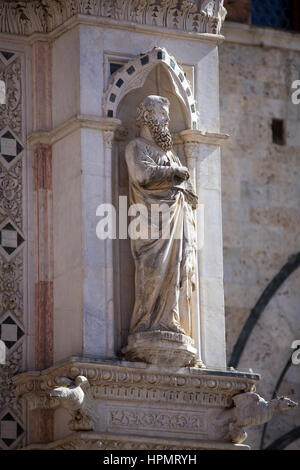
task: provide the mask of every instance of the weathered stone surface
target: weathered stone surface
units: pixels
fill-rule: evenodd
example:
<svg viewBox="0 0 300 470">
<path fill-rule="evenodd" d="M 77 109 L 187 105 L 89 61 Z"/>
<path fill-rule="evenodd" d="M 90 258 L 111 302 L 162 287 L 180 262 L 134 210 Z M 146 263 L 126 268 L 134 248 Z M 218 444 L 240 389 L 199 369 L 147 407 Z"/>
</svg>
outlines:
<svg viewBox="0 0 300 470">
<path fill-rule="evenodd" d="M 220 46 L 220 90 L 222 130 L 232 136 L 230 140 L 222 149 L 222 195 L 224 262 L 224 286 L 225 294 L 227 354 L 229 358 L 242 328 L 263 291 L 285 264 L 290 256 L 299 251 L 299 156 L 300 151 L 299 128 L 300 106 L 293 105 L 290 98 L 292 81 L 298 78 L 295 67 L 299 64 L 300 53 L 277 47 L 268 48 L 226 42 Z M 254 368 L 264 377 L 258 386 L 258 391 L 268 399 L 272 398 L 277 381 L 291 354 L 291 342 L 300 336 L 298 308 L 299 298 L 295 288 L 299 279 L 298 269 L 286 280 L 266 307 L 249 338 L 239 364 L 243 369 Z M 286 432 L 299 425 L 299 409 L 286 416 L 278 415 L 266 426 L 265 447 Z M 278 390 L 279 394 L 286 394 L 297 401 L 300 392 L 298 380 L 290 381 L 289 375 L 297 372 L 297 366 L 291 366 Z M 272 144 L 271 118 L 284 119 L 286 141 L 284 145 Z M 263 426 L 249 430 L 249 444 L 259 449 Z M 253 39 L 258 34 L 253 28 Z M 285 33 L 281 33 L 284 41 Z"/>
<path fill-rule="evenodd" d="M 105 433 L 107 440 L 113 434 L 120 440 L 129 435 L 135 436 L 138 434 L 146 445 L 152 445 L 153 439 L 160 437 L 164 440 L 157 444 L 157 449 L 164 449 L 166 444 L 174 445 L 175 441 L 178 448 L 189 446 L 193 448 L 224 448 L 232 441 L 229 426 L 234 417 L 233 412 L 233 398 L 240 394 L 253 391 L 259 375 L 232 371 L 218 371 L 188 367 L 182 368 L 121 361 L 91 362 L 82 358 L 73 358 L 73 360 L 39 373 L 35 372 L 28 372 L 14 378 L 17 394 L 26 400 L 31 411 L 42 409 L 55 409 L 61 406 L 69 410 L 73 418 L 68 424 L 72 430 L 93 429 L 95 433 Z M 65 416 L 65 421 L 69 421 L 69 416 Z M 65 426 L 61 420 L 60 427 Z M 52 447 L 58 445 L 53 442 Z M 35 443 L 32 448 L 37 448 Z"/>
</svg>

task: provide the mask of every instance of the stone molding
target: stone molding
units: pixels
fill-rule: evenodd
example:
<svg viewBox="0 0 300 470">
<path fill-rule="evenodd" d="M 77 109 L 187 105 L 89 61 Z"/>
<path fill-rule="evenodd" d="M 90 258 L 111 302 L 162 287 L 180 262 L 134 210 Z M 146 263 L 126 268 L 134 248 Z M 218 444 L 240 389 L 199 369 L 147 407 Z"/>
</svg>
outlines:
<svg viewBox="0 0 300 470">
<path fill-rule="evenodd" d="M 85 128 L 112 132 L 120 130 L 122 131 L 121 122 L 119 119 L 112 118 L 93 115 L 84 115 L 75 115 L 53 129 L 48 131 L 37 131 L 30 134 L 27 138 L 29 145 L 34 148 L 37 144 L 52 145 L 81 128 Z M 187 129 L 173 136 L 174 144 L 191 143 L 200 143 L 210 145 L 222 145 L 230 137 L 226 134 L 212 133 L 204 131 L 198 130 Z"/>
<path fill-rule="evenodd" d="M 147 437 L 135 435 L 124 435 L 111 433 L 107 433 L 77 432 L 70 435 L 64 438 L 48 444 L 32 444 L 27 446 L 22 450 L 203 450 L 250 450 L 249 446 L 242 444 L 236 444 L 224 442 L 186 439 L 180 439 L 180 444 L 178 439 L 170 438 L 163 438 Z"/>
<path fill-rule="evenodd" d="M 117 119 L 105 118 L 100 116 L 88 115 L 77 115 L 72 117 L 56 127 L 52 130 L 48 131 L 40 131 L 34 132 L 28 136 L 27 140 L 32 147 L 34 147 L 38 144 L 53 145 L 58 141 L 62 139 L 81 128 L 85 128 L 98 130 L 109 131 L 113 131 L 121 125 L 121 121 Z"/>
<path fill-rule="evenodd" d="M 50 448 L 107 449 L 119 447 L 137 449 L 142 445 L 148 448 L 163 449 L 175 444 L 177 449 L 202 448 L 221 448 L 232 440 L 230 424 L 235 422 L 234 407 L 236 397 L 247 394 L 253 395 L 259 375 L 241 372 L 210 370 L 194 367 L 184 368 L 150 365 L 143 363 L 130 363 L 126 361 L 108 360 L 96 363 L 84 358 L 74 357 L 63 363 L 42 371 L 27 372 L 14 377 L 13 381 L 17 397 L 27 402 L 28 410 L 46 412 L 61 407 L 67 409 L 72 417 L 69 426 L 70 430 L 77 431 L 76 435 L 66 437 L 62 444 L 53 442 L 41 447 L 37 444 L 33 444 L 27 448 Z M 105 427 L 105 433 L 85 442 L 79 437 L 83 431 L 90 430 L 90 433 L 104 432 Z M 134 434 L 139 429 L 138 441 Z M 89 386 L 81 390 L 83 384 Z M 162 438 L 156 442 L 156 436 Z M 127 436 L 126 444 L 123 440 Z"/>
<path fill-rule="evenodd" d="M 27 36 L 37 33 L 48 33 L 54 30 L 71 18 L 80 15 L 103 18 L 129 24 L 145 25 L 189 32 L 219 34 L 226 12 L 223 6 L 223 0 L 169 0 L 152 0 L 148 1 L 142 0 L 55 0 L 45 0 L 41 2 L 37 0 L 28 0 L 24 2 L 1 0 L 0 5 L 0 15 L 3 19 L 0 23 L 0 32 Z"/>
<path fill-rule="evenodd" d="M 272 47 L 280 49 L 286 49 L 292 51 L 300 51 L 300 34 L 296 32 L 283 31 L 267 27 L 261 27 L 233 22 L 226 22 L 223 27 L 223 32 L 226 37 L 226 42 L 252 46 L 263 47 L 267 48 Z"/>
<path fill-rule="evenodd" d="M 195 368 L 174 369 L 174 372 L 169 366 L 165 368 L 138 363 L 130 363 L 126 361 L 117 362 L 113 361 L 104 363 L 80 362 L 70 360 L 62 365 L 50 368 L 40 372 L 28 372 L 15 376 L 13 379 L 17 395 L 29 399 L 31 410 L 37 407 L 48 408 L 49 401 L 47 397 L 52 389 L 61 385 L 61 377 L 68 377 L 73 379 L 79 376 L 86 376 L 91 386 L 91 394 L 94 399 L 116 400 L 120 402 L 156 403 L 186 404 L 222 408 L 232 406 L 232 397 L 240 393 L 253 391 L 259 378 L 258 374 L 241 373 L 233 371 L 224 372 Z"/>
<path fill-rule="evenodd" d="M 214 133 L 198 130 L 188 129 L 178 133 L 174 138 L 174 143 L 179 144 L 179 143 L 190 144 L 194 143 L 198 144 L 198 143 L 202 144 L 211 145 L 221 146 L 222 144 L 226 142 L 230 135 L 218 133 Z"/>
</svg>

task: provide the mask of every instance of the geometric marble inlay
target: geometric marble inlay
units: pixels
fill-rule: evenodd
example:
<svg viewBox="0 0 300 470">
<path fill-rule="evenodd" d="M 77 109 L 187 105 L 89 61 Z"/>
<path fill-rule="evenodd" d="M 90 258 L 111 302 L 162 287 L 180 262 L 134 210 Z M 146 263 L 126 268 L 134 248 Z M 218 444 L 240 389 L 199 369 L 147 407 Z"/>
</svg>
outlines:
<svg viewBox="0 0 300 470">
<path fill-rule="evenodd" d="M 11 220 L 12 219 L 7 219 L 1 223 L 0 228 L 0 251 L 4 256 L 9 261 L 19 250 L 21 246 L 24 242 L 24 238 L 19 230 Z"/>
<path fill-rule="evenodd" d="M 6 128 L 0 134 L 0 159 L 6 168 L 8 168 L 15 163 L 20 154 L 24 149 L 16 136 L 11 131 Z"/>
<path fill-rule="evenodd" d="M 5 344 L 8 350 L 10 350 L 19 340 L 24 334 L 23 330 L 22 330 L 14 320 L 12 316 L 8 315 L 5 319 L 5 320 L 1 322 L 0 327 L 0 338 Z"/>
<path fill-rule="evenodd" d="M 0 420 L 0 440 L 4 443 L 4 447 L 9 448 L 17 441 L 24 431 L 19 423 L 14 417 L 11 412 L 7 411 Z"/>
<path fill-rule="evenodd" d="M 8 64 L 14 56 L 16 54 L 6 51 L 0 51 L 0 59 L 6 64 Z"/>
</svg>

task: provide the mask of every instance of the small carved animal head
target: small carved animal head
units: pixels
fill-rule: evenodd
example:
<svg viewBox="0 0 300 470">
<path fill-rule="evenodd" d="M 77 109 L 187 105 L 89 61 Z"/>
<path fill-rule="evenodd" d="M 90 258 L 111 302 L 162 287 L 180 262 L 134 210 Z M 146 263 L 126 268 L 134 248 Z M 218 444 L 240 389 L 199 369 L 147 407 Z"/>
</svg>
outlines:
<svg viewBox="0 0 300 470">
<path fill-rule="evenodd" d="M 65 398 L 67 398 L 68 397 L 70 392 L 69 393 L 69 389 L 67 386 L 63 386 L 61 387 L 57 387 L 51 390 L 50 393 L 50 397 Z"/>
<path fill-rule="evenodd" d="M 58 387 L 56 387 L 50 391 L 50 396 L 53 397 L 66 398 L 68 399 L 72 393 L 73 392 L 77 389 L 77 391 L 79 387 L 81 389 L 85 392 L 89 387 L 89 383 L 86 377 L 82 376 L 77 376 L 74 381 L 66 377 L 61 377 L 60 380 L 62 386 Z M 84 393 L 81 390 L 80 393 Z"/>
<path fill-rule="evenodd" d="M 289 410 L 297 406 L 298 406 L 298 404 L 287 397 L 282 396 L 280 397 L 276 397 L 276 399 L 274 400 L 277 412 Z"/>
</svg>

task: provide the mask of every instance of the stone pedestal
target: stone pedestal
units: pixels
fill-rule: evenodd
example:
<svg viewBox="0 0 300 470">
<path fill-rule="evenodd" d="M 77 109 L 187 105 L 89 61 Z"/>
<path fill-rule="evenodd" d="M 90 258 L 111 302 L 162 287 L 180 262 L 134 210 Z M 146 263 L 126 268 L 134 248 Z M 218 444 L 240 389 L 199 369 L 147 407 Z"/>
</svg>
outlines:
<svg viewBox="0 0 300 470">
<path fill-rule="evenodd" d="M 150 331 L 148 332 L 143 332 L 130 335 L 128 339 L 128 344 L 122 351 L 127 359 L 131 361 L 141 361 L 150 364 L 177 367 L 182 367 L 196 364 L 197 357 L 197 351 L 194 346 L 194 341 L 188 336 L 178 333 L 173 333 L 169 331 Z"/>
<path fill-rule="evenodd" d="M 220 371 L 188 367 L 180 368 L 172 366 L 152 365 L 122 361 L 93 362 L 87 358 L 74 358 L 62 364 L 39 373 L 29 372 L 15 378 L 17 394 L 27 402 L 30 412 L 39 409 L 52 409 L 61 431 L 54 442 L 42 444 L 32 443 L 26 448 L 31 449 L 67 449 L 130 450 L 229 449 L 248 449 L 248 445 L 237 445 L 231 442 L 230 425 L 233 419 L 233 397 L 242 393 L 253 391 L 259 377 L 255 374 L 227 371 Z M 85 420 L 81 431 L 70 432 L 75 411 L 60 413 L 67 404 L 58 398 L 59 393 L 55 393 L 55 397 L 50 399 L 50 392 L 61 384 L 66 384 L 66 376 L 72 382 L 77 383 L 83 381 L 75 378 L 81 376 L 86 377 L 89 383 L 89 389 L 85 389 L 88 400 L 84 410 Z M 83 432 L 88 417 L 94 417 L 91 432 Z"/>
</svg>

